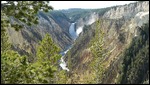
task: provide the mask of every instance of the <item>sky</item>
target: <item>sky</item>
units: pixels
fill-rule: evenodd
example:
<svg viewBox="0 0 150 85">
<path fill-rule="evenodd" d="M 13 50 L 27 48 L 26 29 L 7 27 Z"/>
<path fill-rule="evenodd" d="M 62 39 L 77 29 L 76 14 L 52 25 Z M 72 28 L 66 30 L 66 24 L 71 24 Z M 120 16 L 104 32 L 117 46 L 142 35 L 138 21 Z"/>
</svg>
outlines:
<svg viewBox="0 0 150 85">
<path fill-rule="evenodd" d="M 112 6 L 121 5 L 127 4 L 135 2 L 136 1 L 50 1 L 50 5 L 54 8 L 54 10 L 66 9 L 71 8 L 79 8 L 90 9 L 88 8 L 92 9 L 99 8 L 103 8 Z"/>
<path fill-rule="evenodd" d="M 72 8 L 76 8 L 91 9 L 102 8 L 114 6 L 118 5 L 122 5 L 132 3 L 137 1 L 50 1 L 50 2 L 49 6 L 50 5 L 55 9 L 53 10 L 67 9 Z M 7 1 L 2 1 L 2 3 L 5 3 Z"/>
</svg>

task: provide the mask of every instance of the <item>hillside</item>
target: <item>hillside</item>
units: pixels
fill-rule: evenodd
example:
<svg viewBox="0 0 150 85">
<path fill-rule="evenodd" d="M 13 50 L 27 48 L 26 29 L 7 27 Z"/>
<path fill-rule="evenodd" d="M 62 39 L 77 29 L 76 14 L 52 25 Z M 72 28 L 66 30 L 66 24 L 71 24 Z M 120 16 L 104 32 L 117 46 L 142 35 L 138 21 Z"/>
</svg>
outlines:
<svg viewBox="0 0 150 85">
<path fill-rule="evenodd" d="M 72 43 L 72 40 L 68 31 L 69 29 L 70 23 L 69 19 L 63 14 L 64 13 L 58 12 L 53 11 L 49 13 L 39 12 L 37 16 L 39 17 L 39 23 L 40 24 L 31 26 L 25 25 L 24 24 L 24 28 L 23 28 L 17 32 L 13 29 L 11 28 L 7 29 L 7 30 L 9 37 L 10 42 L 13 44 L 13 49 L 17 50 L 21 54 L 27 54 L 25 55 L 34 54 L 35 56 L 35 50 L 38 45 L 39 41 L 41 41 L 43 37 L 44 37 L 46 33 L 49 33 L 52 37 L 55 42 L 59 45 L 62 50 L 65 49 L 66 49 L 66 47 Z"/>
<path fill-rule="evenodd" d="M 137 81 L 130 79 L 127 80 L 123 77 L 128 78 L 129 74 L 133 75 L 131 76 L 140 75 L 141 70 L 136 70 L 137 74 L 132 74 L 129 70 L 128 74 L 124 73 L 123 74 L 121 70 L 120 72 L 122 66 L 119 66 L 124 62 L 122 58 L 126 59 L 127 55 L 123 53 L 128 49 L 132 49 L 135 44 L 130 44 L 132 43 L 139 42 L 138 39 L 143 36 L 148 37 L 149 33 L 149 25 L 145 27 L 140 27 L 145 23 L 149 24 L 149 13 L 147 13 L 149 10 L 148 5 L 149 7 L 149 2 L 137 2 L 132 4 L 121 6 L 115 7 L 117 8 L 112 8 L 108 11 L 101 17 L 99 19 L 100 23 L 100 27 L 99 28 L 104 31 L 104 46 L 105 52 L 110 52 L 109 55 L 105 56 L 102 60 L 103 61 L 102 63 L 105 70 L 104 72 L 103 79 L 101 79 L 101 83 L 142 83 L 146 80 L 147 81 L 147 73 L 144 73 L 144 79 Z M 91 51 L 91 46 L 90 44 L 92 39 L 95 35 L 95 30 L 97 25 L 95 22 L 91 25 L 87 25 L 83 27 L 83 31 L 77 39 L 73 46 L 66 56 L 65 60 L 68 61 L 68 65 L 72 72 L 71 71 L 72 76 L 70 78 L 72 79 L 72 83 L 81 83 L 85 82 L 89 83 L 89 82 L 93 83 L 91 78 L 86 79 L 94 74 L 91 73 L 90 63 L 94 60 L 91 59 L 94 57 Z M 138 49 L 140 50 L 136 53 L 127 51 L 131 53 L 135 55 L 134 56 L 138 55 L 140 61 L 140 57 L 139 55 L 142 53 L 137 53 L 143 50 L 148 50 L 149 46 L 145 44 L 144 47 L 140 49 L 138 43 L 137 46 L 138 47 L 133 49 Z M 143 56 L 147 57 L 142 59 L 149 59 L 149 55 L 147 51 Z M 119 78 L 120 74 L 123 75 L 122 80 L 121 82 L 118 81 L 120 77 Z M 141 30 L 139 28 L 146 32 L 147 29 L 147 34 L 141 34 Z M 146 64 L 142 64 L 142 68 L 148 65 L 149 61 L 148 60 Z M 136 60 L 137 66 L 140 66 L 138 62 L 137 63 L 138 60 Z M 139 78 L 140 76 L 136 76 L 135 80 Z M 131 67 L 130 67 L 127 69 L 136 69 Z M 127 67 L 126 63 L 124 68 L 128 68 Z M 134 38 L 138 38 L 135 42 Z M 131 12 L 132 10 L 132 13 L 128 14 L 127 13 Z M 131 59 L 133 55 L 130 55 Z M 148 72 L 148 69 L 144 71 Z M 111 15 L 111 14 L 115 14 L 116 15 Z M 147 38 L 146 37 L 147 42 L 148 42 Z M 146 40 L 142 40 L 140 41 L 144 41 Z M 134 58 L 133 61 L 131 62 L 134 62 Z M 126 60 L 129 62 L 131 61 Z M 134 77 L 129 76 L 132 78 Z M 144 44 L 145 43 L 141 42 L 142 43 Z M 127 11 L 124 10 L 126 9 Z M 127 15 L 129 16 L 124 16 Z"/>
<path fill-rule="evenodd" d="M 121 5 L 98 9 L 86 9 L 74 8 L 63 10 L 54 10 L 46 12 L 38 11 L 36 15 L 38 17 L 39 23 L 30 26 L 23 23 L 23 28 L 17 31 L 13 27 L 9 26 L 6 30 L 6 33 L 8 33 L 8 39 L 6 34 L 1 30 L 1 51 L 1 56 L 2 61 L 1 66 L 2 76 L 1 82 L 6 83 L 14 83 L 12 84 L 21 83 L 33 83 L 40 84 L 38 83 L 49 84 L 149 84 L 149 1 L 139 1 L 125 5 Z M 18 20 L 11 17 L 9 17 L 11 25 L 13 22 L 22 23 Z M 38 4 L 42 4 L 40 1 Z"/>
</svg>

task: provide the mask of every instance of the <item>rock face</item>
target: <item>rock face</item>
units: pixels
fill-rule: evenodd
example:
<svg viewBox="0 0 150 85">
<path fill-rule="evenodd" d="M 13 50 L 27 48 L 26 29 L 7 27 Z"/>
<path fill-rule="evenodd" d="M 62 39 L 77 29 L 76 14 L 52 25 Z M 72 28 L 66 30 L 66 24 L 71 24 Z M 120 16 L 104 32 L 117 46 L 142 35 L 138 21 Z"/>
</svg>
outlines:
<svg viewBox="0 0 150 85">
<path fill-rule="evenodd" d="M 104 60 L 103 63 L 105 68 L 107 69 L 111 68 L 110 69 L 108 74 L 112 74 L 103 79 L 103 83 L 116 83 L 116 78 L 117 80 L 119 71 L 117 69 L 120 67 L 117 65 L 121 64 L 122 60 L 121 55 L 123 52 L 129 45 L 133 39 L 134 38 L 138 36 L 139 36 L 140 29 L 137 28 L 140 27 L 145 23 L 149 23 L 149 1 L 144 1 L 142 2 L 138 2 L 126 5 L 114 7 L 110 8 L 110 10 L 106 11 L 103 16 L 99 16 L 95 15 L 96 18 L 92 18 L 96 21 L 97 17 L 100 21 L 100 27 L 104 32 L 105 36 L 104 37 L 104 42 L 105 42 L 104 46 L 107 50 L 107 51 L 111 52 L 111 54 L 103 59 Z M 64 56 L 66 57 L 65 59 L 67 62 L 67 58 L 70 56 L 72 57 L 71 60 L 73 64 L 71 70 L 72 71 L 78 76 L 76 77 L 72 76 L 73 80 L 74 78 L 78 78 L 78 80 L 82 80 L 83 81 L 78 81 L 75 83 L 83 83 L 84 75 L 86 73 L 90 71 L 89 66 L 88 66 L 91 61 L 92 58 L 90 49 L 89 44 L 90 41 L 94 35 L 94 31 L 96 28 L 96 24 L 94 21 L 91 25 L 84 27 L 84 25 L 87 25 L 90 20 L 93 20 L 90 17 L 93 16 L 94 12 L 91 16 L 87 16 L 86 18 L 80 18 L 77 22 L 77 29 L 80 27 L 84 28 L 83 29 L 83 31 L 77 39 L 75 43 L 70 51 L 71 54 Z M 88 73 L 88 75 L 91 75 L 91 73 Z M 84 56 L 82 55 L 88 55 L 86 56 L 82 57 Z M 88 49 L 88 52 L 84 52 L 87 51 Z M 110 71 L 113 70 L 112 72 Z"/>
<path fill-rule="evenodd" d="M 97 25 L 94 21 L 100 20 L 100 28 L 105 32 L 104 41 L 105 42 L 104 46 L 107 50 L 107 51 L 111 52 L 110 55 L 105 57 L 103 63 L 105 68 L 109 70 L 108 76 L 104 78 L 102 82 L 105 83 L 116 83 L 115 79 L 117 79 L 119 71 L 117 70 L 122 61 L 121 55 L 135 37 L 139 36 L 140 29 L 138 29 L 138 25 L 139 27 L 141 26 L 145 23 L 149 22 L 149 1 L 143 1 L 141 2 L 137 2 L 126 5 L 111 7 L 104 11 L 87 11 L 83 12 L 81 9 L 74 10 L 77 12 L 81 12 L 83 13 L 83 14 L 77 13 L 78 14 L 77 16 L 73 16 L 76 14 L 74 13 L 70 18 L 70 19 L 65 14 L 60 11 L 55 11 L 51 13 L 46 14 L 40 11 L 38 15 L 40 24 L 30 27 L 26 25 L 25 25 L 23 29 L 18 32 L 14 31 L 14 29 L 10 28 L 7 31 L 9 35 L 9 40 L 13 43 L 14 49 L 19 51 L 21 55 L 22 54 L 26 54 L 31 53 L 36 54 L 35 50 L 38 44 L 38 43 L 44 36 L 47 33 L 51 34 L 52 37 L 55 42 L 64 50 L 74 42 L 71 49 L 70 48 L 69 53 L 64 56 L 65 60 L 65 62 L 68 61 L 68 57 L 71 56 L 72 67 L 69 68 L 70 72 L 75 73 L 75 76 L 72 75 L 71 78 L 75 78 L 76 77 L 77 79 L 82 81 L 74 82 L 76 83 L 83 83 L 82 80 L 84 79 L 89 78 L 92 74 L 90 71 L 88 64 L 92 61 L 93 56 L 89 46 L 90 42 L 93 37 L 94 36 Z M 72 23 L 76 22 L 74 25 L 75 25 L 75 30 L 73 29 L 75 31 L 76 31 L 75 37 L 79 36 L 78 37 L 75 41 L 75 43 L 72 37 L 72 36 L 69 32 L 69 28 Z M 87 16 L 82 17 L 78 16 L 79 15 L 84 15 L 85 12 Z M 66 13 L 69 11 L 65 11 Z M 70 20 L 71 18 L 74 20 Z M 86 78 L 85 77 L 87 74 Z"/>
<path fill-rule="evenodd" d="M 78 36 L 83 30 L 83 27 L 86 25 L 90 25 L 96 21 L 99 17 L 102 17 L 106 19 L 123 19 L 128 20 L 135 17 L 136 19 L 135 21 L 141 21 L 141 20 L 138 19 L 141 18 L 139 19 L 144 18 L 146 19 L 143 19 L 142 22 L 138 22 L 138 24 L 137 22 L 138 26 L 141 26 L 143 22 L 144 23 L 149 19 L 144 17 L 145 16 L 147 17 L 149 14 L 149 2 L 147 1 L 144 2 L 136 2 L 132 4 L 131 2 L 131 4 L 127 4 L 122 6 L 116 6 L 109 9 L 108 11 L 104 12 L 104 14 L 100 12 L 100 13 L 96 11 L 94 12 L 89 11 L 89 14 L 87 16 L 80 18 L 76 20 L 77 24 L 76 22 L 76 28 Z M 139 17 L 137 17 L 138 15 Z M 101 15 L 103 16 L 100 16 Z"/>
<path fill-rule="evenodd" d="M 69 33 L 70 22 L 68 18 L 62 13 L 57 11 L 53 11 L 49 13 L 47 13 L 39 12 L 38 15 L 39 19 L 39 23 L 38 25 L 34 25 L 30 27 L 26 25 L 23 26 L 25 27 L 18 32 L 16 32 L 13 28 L 9 28 L 7 31 L 9 35 L 9 39 L 11 43 L 12 43 L 15 50 L 19 51 L 20 54 L 27 54 L 31 53 L 35 54 L 35 50 L 38 44 L 42 39 L 45 35 L 47 33 L 49 33 L 54 41 L 55 42 L 58 44 L 63 51 L 64 48 L 65 50 L 68 45 L 71 45 L 72 41 L 72 39 Z"/>
<path fill-rule="evenodd" d="M 69 28 L 71 23 L 70 23 L 68 18 L 62 13 L 57 11 L 55 12 L 56 11 L 51 11 L 53 12 L 49 14 L 45 14 L 41 12 L 40 14 L 39 12 L 40 21 L 39 19 L 40 23 L 37 27 L 39 28 L 39 31 L 40 29 L 42 34 L 42 32 L 49 33 L 50 33 L 55 42 L 58 43 L 59 46 L 63 49 L 72 43 L 72 41 L 71 37 L 69 33 Z"/>
<path fill-rule="evenodd" d="M 143 2 L 136 2 L 132 4 L 131 2 L 131 4 L 127 4 L 122 6 L 118 6 L 110 8 L 110 10 L 106 11 L 103 15 L 102 17 L 106 19 L 123 19 L 128 20 L 135 17 L 137 22 L 138 21 L 139 21 L 137 18 L 137 17 L 141 19 L 142 18 L 144 18 L 144 16 L 148 16 L 149 14 L 149 1 L 145 1 Z M 94 22 L 101 16 L 98 15 L 102 15 L 97 12 L 91 12 L 89 15 L 83 18 L 79 18 L 76 22 L 77 22 L 76 30 L 77 29 L 81 27 L 83 28 L 84 25 L 90 25 Z M 143 21 L 147 21 L 148 18 L 145 18 L 146 20 L 143 19 L 142 21 L 145 20 Z"/>
<path fill-rule="evenodd" d="M 104 14 L 103 17 L 111 19 L 116 19 L 123 18 L 128 19 L 132 18 L 139 12 L 145 12 L 149 11 L 149 1 L 145 1 L 143 2 L 137 2 L 133 4 L 132 3 L 127 5 L 121 6 L 116 7 L 111 9 Z"/>
</svg>

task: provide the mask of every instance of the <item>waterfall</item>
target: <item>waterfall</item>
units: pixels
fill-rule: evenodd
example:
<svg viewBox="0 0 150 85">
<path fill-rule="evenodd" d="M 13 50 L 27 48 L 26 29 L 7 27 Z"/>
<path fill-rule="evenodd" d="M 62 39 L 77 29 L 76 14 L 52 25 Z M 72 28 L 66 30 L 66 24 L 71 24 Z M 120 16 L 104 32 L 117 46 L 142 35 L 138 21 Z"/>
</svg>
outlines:
<svg viewBox="0 0 150 85">
<path fill-rule="evenodd" d="M 60 62 L 61 62 L 60 65 L 63 70 L 65 70 L 69 71 L 69 69 L 67 67 L 66 63 L 63 58 L 64 58 L 64 55 L 68 52 L 71 47 L 70 45 L 68 49 L 67 47 L 67 50 L 66 50 L 62 52 L 61 51 L 62 56 Z M 77 37 L 77 35 L 75 29 L 75 23 L 71 23 L 69 30 L 69 32 L 73 40 L 74 38 L 74 41 Z"/>
<path fill-rule="evenodd" d="M 69 32 L 71 36 L 74 40 L 78 37 L 77 36 L 75 29 L 75 23 L 72 23 L 69 29 Z"/>
</svg>

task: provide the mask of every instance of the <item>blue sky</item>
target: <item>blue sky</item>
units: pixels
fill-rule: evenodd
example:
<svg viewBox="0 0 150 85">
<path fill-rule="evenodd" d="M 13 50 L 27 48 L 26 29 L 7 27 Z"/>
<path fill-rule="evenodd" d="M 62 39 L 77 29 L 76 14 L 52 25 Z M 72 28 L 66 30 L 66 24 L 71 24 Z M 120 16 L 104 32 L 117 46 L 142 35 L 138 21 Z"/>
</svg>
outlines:
<svg viewBox="0 0 150 85">
<path fill-rule="evenodd" d="M 54 8 L 54 10 L 64 9 L 73 8 L 82 8 L 86 9 L 91 8 L 89 9 L 101 8 L 108 7 L 112 6 L 121 5 L 127 4 L 135 2 L 136 1 L 50 1 L 50 5 Z"/>
</svg>

